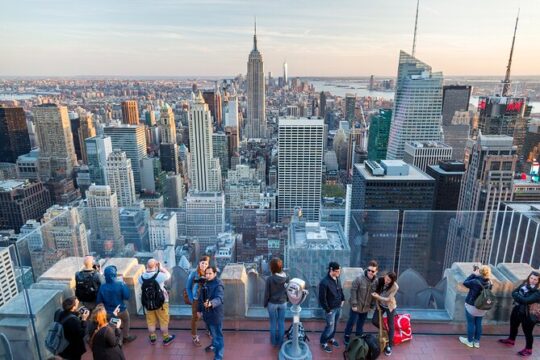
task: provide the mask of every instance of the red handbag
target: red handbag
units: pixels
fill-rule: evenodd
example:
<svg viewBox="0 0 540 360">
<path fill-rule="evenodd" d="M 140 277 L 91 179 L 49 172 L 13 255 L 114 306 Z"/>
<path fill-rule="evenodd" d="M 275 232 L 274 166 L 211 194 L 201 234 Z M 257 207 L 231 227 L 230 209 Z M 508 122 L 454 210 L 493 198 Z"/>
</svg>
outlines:
<svg viewBox="0 0 540 360">
<path fill-rule="evenodd" d="M 411 318 L 410 314 L 396 314 L 394 317 L 394 336 L 393 341 L 395 346 L 403 342 L 410 341 L 412 338 L 412 330 L 410 318 Z M 385 316 L 383 320 L 384 321 L 384 325 L 388 330 L 388 320 Z"/>
</svg>

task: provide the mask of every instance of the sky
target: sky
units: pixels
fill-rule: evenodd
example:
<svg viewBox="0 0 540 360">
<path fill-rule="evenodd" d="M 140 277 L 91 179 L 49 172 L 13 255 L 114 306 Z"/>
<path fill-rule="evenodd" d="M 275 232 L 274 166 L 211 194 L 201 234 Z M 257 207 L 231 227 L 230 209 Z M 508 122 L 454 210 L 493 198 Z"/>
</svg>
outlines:
<svg viewBox="0 0 540 360">
<path fill-rule="evenodd" d="M 256 15 L 258 47 L 263 56 L 265 72 L 278 76 L 282 73 L 282 62 L 287 61 L 290 76 L 396 76 L 399 49 L 411 52 L 416 0 L 131 0 L 0 0 L 0 76 L 64 76 L 87 75 L 162 76 L 231 76 L 247 72 L 247 57 L 253 45 L 253 20 Z M 416 56 L 446 75 L 504 75 L 518 6 L 521 12 L 512 68 L 512 75 L 540 75 L 540 0 L 420 0 Z"/>
</svg>

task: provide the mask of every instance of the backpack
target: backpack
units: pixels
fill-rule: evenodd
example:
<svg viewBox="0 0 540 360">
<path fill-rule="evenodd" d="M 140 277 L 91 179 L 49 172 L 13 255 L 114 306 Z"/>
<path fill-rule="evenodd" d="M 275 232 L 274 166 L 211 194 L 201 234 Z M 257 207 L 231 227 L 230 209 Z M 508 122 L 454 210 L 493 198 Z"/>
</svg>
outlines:
<svg viewBox="0 0 540 360">
<path fill-rule="evenodd" d="M 528 305 L 529 317 L 531 321 L 535 323 L 539 323 L 540 321 L 540 303 L 533 303 Z"/>
<path fill-rule="evenodd" d="M 369 345 L 362 336 L 355 336 L 350 339 L 350 341 L 344 353 L 344 360 L 366 360 L 369 353 Z"/>
<path fill-rule="evenodd" d="M 298 339 L 301 341 L 305 342 L 309 342 L 309 337 L 308 337 L 304 328 L 301 322 L 299 322 L 298 325 Z M 292 340 L 293 336 L 293 331 L 294 323 L 291 323 L 290 327 L 289 328 L 286 332 L 285 334 L 288 340 Z"/>
<path fill-rule="evenodd" d="M 477 309 L 482 310 L 490 310 L 493 306 L 495 304 L 496 298 L 492 291 L 487 287 L 484 287 L 482 284 L 483 288 L 479 295 L 475 300 L 474 305 Z"/>
<path fill-rule="evenodd" d="M 69 343 L 66 339 L 64 334 L 64 330 L 63 326 L 66 321 L 71 318 L 75 318 L 75 316 L 71 314 L 63 319 L 61 322 L 56 319 L 59 317 L 59 311 L 55 316 L 55 320 L 49 327 L 47 335 L 45 339 L 45 345 L 46 349 L 50 351 L 53 355 L 57 355 L 64 351 L 68 347 Z"/>
<path fill-rule="evenodd" d="M 379 356 L 381 352 L 381 349 L 379 344 L 379 340 L 377 336 L 373 334 L 363 334 L 362 337 L 364 340 L 368 345 L 369 351 L 367 359 L 370 360 L 376 360 Z"/>
<path fill-rule="evenodd" d="M 165 301 L 165 296 L 163 290 L 159 284 L 156 279 L 159 274 L 159 269 L 154 276 L 148 279 L 142 279 L 143 282 L 141 288 L 141 302 L 145 309 L 150 311 L 158 309 L 162 307 Z"/>
<path fill-rule="evenodd" d="M 81 301 L 86 302 L 92 302 L 96 301 L 97 296 L 99 288 L 101 285 L 101 283 L 95 272 L 80 271 L 76 274 L 75 278 L 76 282 L 75 293 L 76 297 Z"/>
</svg>

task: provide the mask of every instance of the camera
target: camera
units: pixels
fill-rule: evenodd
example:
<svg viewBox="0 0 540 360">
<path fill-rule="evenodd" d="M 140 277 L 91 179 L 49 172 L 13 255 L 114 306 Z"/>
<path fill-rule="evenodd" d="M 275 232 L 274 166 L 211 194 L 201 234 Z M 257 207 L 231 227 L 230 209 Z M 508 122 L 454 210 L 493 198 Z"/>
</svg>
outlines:
<svg viewBox="0 0 540 360">
<path fill-rule="evenodd" d="M 118 327 L 119 323 L 120 325 L 121 320 L 119 318 L 113 317 L 110 320 L 110 324 L 115 327 Z"/>
<path fill-rule="evenodd" d="M 477 265 L 473 265 L 473 272 L 479 270 L 479 266 Z"/>
<path fill-rule="evenodd" d="M 90 311 L 85 307 L 83 306 L 79 308 L 78 311 L 80 315 L 83 315 L 85 312 Z"/>
</svg>

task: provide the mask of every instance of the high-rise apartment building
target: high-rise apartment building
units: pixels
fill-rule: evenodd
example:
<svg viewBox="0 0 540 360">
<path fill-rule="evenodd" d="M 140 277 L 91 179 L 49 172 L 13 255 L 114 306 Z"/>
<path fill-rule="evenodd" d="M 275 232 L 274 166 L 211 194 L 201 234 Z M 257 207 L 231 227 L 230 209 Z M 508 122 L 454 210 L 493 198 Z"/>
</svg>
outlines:
<svg viewBox="0 0 540 360">
<path fill-rule="evenodd" d="M 469 85 L 447 85 L 443 87 L 442 114 L 442 125 L 452 125 L 452 119 L 456 112 L 461 112 L 468 111 L 471 92 L 473 87 Z"/>
<path fill-rule="evenodd" d="M 155 215 L 149 222 L 149 235 L 150 251 L 154 251 L 160 249 L 164 249 L 168 246 L 176 246 L 177 230 L 177 217 L 175 212 L 171 211 L 167 211 L 165 212 L 161 212 Z"/>
<path fill-rule="evenodd" d="M 8 302 L 18 294 L 18 290 L 15 271 L 15 259 L 12 254 L 13 246 L 8 247 L 0 247 L 0 307 L 1 307 Z"/>
<path fill-rule="evenodd" d="M 126 100 L 121 103 L 122 115 L 122 120 L 123 124 L 135 125 L 139 125 L 139 117 L 138 104 L 136 100 Z"/>
<path fill-rule="evenodd" d="M 442 86 L 443 82 L 443 76 L 441 72 L 433 72 L 430 66 L 403 51 L 400 51 L 399 63 L 392 121 L 390 130 L 387 155 L 387 159 L 402 159 L 406 141 L 441 141 L 441 136 Z"/>
<path fill-rule="evenodd" d="M 493 229 L 496 215 L 502 202 L 511 201 L 513 193 L 513 181 L 517 159 L 516 148 L 511 137 L 503 135 L 486 135 L 480 134 L 472 148 L 471 160 L 462 180 L 457 216 L 450 222 L 448 238 L 448 245 L 445 257 L 445 266 L 449 266 L 455 262 L 461 262 L 476 261 L 488 264 L 492 243 Z"/>
<path fill-rule="evenodd" d="M 245 125 L 245 129 L 243 137 L 250 139 L 251 138 L 265 138 L 267 130 L 266 131 L 265 94 L 265 84 L 263 62 L 262 56 L 257 47 L 256 31 L 253 40 L 253 48 L 249 55 L 247 66 L 247 119 Z"/>
<path fill-rule="evenodd" d="M 106 254 L 105 249 L 109 249 L 112 241 L 114 253 L 120 252 L 124 246 L 124 242 L 120 228 L 119 212 L 117 195 L 111 191 L 111 187 L 107 185 L 91 185 L 86 193 L 87 205 L 86 213 L 89 220 L 89 225 L 91 232 L 90 249 L 101 254 Z"/>
<path fill-rule="evenodd" d="M 69 256 L 82 257 L 89 254 L 87 231 L 86 227 L 80 216 L 79 209 L 75 207 L 63 207 L 58 205 L 54 205 L 43 215 L 42 224 L 42 233 L 44 244 L 47 249 L 53 249 L 63 251 Z"/>
<path fill-rule="evenodd" d="M 389 134 L 392 116 L 392 109 L 379 109 L 379 112 L 371 117 L 369 130 L 368 149 L 368 160 L 378 161 L 386 159 Z"/>
<path fill-rule="evenodd" d="M 107 162 L 107 182 L 111 189 L 116 195 L 118 199 L 118 205 L 122 207 L 128 207 L 133 205 L 136 200 L 136 193 L 134 181 L 134 177 L 131 164 L 132 164 L 131 159 L 127 158 L 126 153 L 122 151 L 114 150 L 109 156 Z"/>
<path fill-rule="evenodd" d="M 141 190 L 141 174 L 140 176 L 141 161 L 146 155 L 146 140 L 144 126 L 140 125 L 139 126 L 133 125 L 120 125 L 118 126 L 108 126 L 104 128 L 104 135 L 109 136 L 111 139 L 113 149 L 119 149 L 125 152 L 127 157 L 131 160 L 131 164 L 133 172 L 133 176 L 135 183 L 136 192 Z"/>
<path fill-rule="evenodd" d="M 25 224 L 27 220 L 34 219 L 40 219 L 44 213 L 51 205 L 51 198 L 49 192 L 41 182 L 32 182 L 21 180 L 8 180 L 4 181 L 0 181 L 0 229 L 12 229 L 17 231 Z"/>
<path fill-rule="evenodd" d="M 405 150 L 403 158 L 404 162 L 417 167 L 421 170 L 425 172 L 428 166 L 437 164 L 442 160 L 452 160 L 452 148 L 449 146 L 441 142 L 429 141 L 420 142 L 420 141 L 405 142 Z"/>
<path fill-rule="evenodd" d="M 279 143 L 278 168 L 278 208 L 280 219 L 291 217 L 295 208 L 300 208 L 304 219 L 308 221 L 318 221 L 320 217 L 320 211 L 323 157 L 324 149 L 324 121 L 320 119 L 279 119 L 278 139 Z"/>
<path fill-rule="evenodd" d="M 85 141 L 85 151 L 87 155 L 87 162 L 90 175 L 90 180 L 97 185 L 107 185 L 107 161 L 108 157 L 112 152 L 112 144 L 111 137 L 102 135 L 86 138 Z"/>
<path fill-rule="evenodd" d="M 31 149 L 30 140 L 26 120 L 25 111 L 20 107 L 4 107 L 0 105 L 0 162 L 16 163 L 18 156 L 28 153 Z"/>
<path fill-rule="evenodd" d="M 71 177 L 74 167 L 77 162 L 70 122 L 66 106 L 59 106 L 55 104 L 44 104 L 33 108 L 34 119 L 39 139 L 40 147 L 39 163 L 40 169 L 41 179 L 45 180 Z"/>
<path fill-rule="evenodd" d="M 191 166 L 191 171 L 190 180 L 192 189 L 198 191 L 219 191 L 221 188 L 221 170 L 218 158 L 214 160 L 213 149 L 213 139 L 212 118 L 208 106 L 205 102 L 200 92 L 193 98 L 189 116 L 189 127 Z"/>
</svg>

